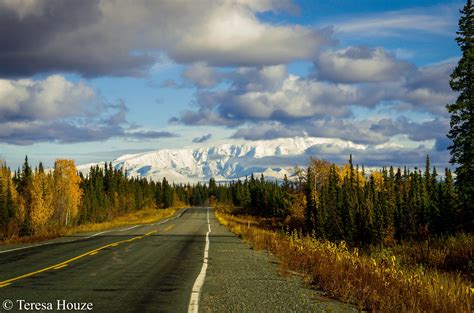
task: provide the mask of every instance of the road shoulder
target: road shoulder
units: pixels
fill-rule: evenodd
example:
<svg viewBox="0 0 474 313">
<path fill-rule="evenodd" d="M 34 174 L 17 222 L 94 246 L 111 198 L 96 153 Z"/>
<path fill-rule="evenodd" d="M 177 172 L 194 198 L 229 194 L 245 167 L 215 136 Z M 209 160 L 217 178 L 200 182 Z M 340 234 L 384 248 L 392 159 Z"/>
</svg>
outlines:
<svg viewBox="0 0 474 313">
<path fill-rule="evenodd" d="M 201 297 L 201 303 L 200 307 L 202 312 L 329 312 L 358 312 L 353 306 L 334 300 L 326 298 L 318 291 L 305 287 L 301 277 L 294 275 L 279 275 L 277 261 L 265 251 L 253 251 L 250 246 L 237 237 L 220 224 L 213 218 L 211 226 L 212 230 L 210 241 L 209 260 L 209 266 L 206 279 Z"/>
</svg>

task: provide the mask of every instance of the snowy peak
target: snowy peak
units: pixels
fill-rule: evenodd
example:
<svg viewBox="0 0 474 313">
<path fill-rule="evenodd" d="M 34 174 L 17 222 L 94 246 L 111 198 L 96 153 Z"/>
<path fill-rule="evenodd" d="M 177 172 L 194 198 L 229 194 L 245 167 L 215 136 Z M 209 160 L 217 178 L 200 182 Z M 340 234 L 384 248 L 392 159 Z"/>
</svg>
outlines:
<svg viewBox="0 0 474 313">
<path fill-rule="evenodd" d="M 257 141 L 242 143 L 228 143 L 211 146 L 197 146 L 180 149 L 166 149 L 143 153 L 122 155 L 111 163 L 116 167 L 127 171 L 128 175 L 135 177 L 144 177 L 159 181 L 164 177 L 176 183 L 207 181 L 213 177 L 219 181 L 234 180 L 254 174 L 262 174 L 270 179 L 283 179 L 284 175 L 291 176 L 295 165 L 302 166 L 306 165 L 308 158 L 307 152 L 309 148 L 320 145 L 335 145 L 341 148 L 363 148 L 350 142 L 338 140 L 308 137 L 289 138 Z M 92 164 L 79 166 L 79 170 L 86 173 Z"/>
</svg>

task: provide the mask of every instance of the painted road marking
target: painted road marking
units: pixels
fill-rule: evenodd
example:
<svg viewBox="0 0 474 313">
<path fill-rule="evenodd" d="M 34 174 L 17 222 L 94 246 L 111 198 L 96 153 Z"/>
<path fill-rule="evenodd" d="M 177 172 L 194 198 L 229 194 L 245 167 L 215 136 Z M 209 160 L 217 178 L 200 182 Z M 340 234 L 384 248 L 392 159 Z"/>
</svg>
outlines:
<svg viewBox="0 0 474 313">
<path fill-rule="evenodd" d="M 136 225 L 125 229 L 119 230 L 121 232 L 130 230 L 141 226 L 143 225 Z"/>
<path fill-rule="evenodd" d="M 107 230 L 109 231 L 105 231 L 94 234 L 84 238 L 85 239 L 86 239 L 98 236 L 99 235 L 113 231 L 111 230 Z"/>
<path fill-rule="evenodd" d="M 55 269 L 67 266 L 69 262 L 70 263 L 77 260 L 87 256 L 91 255 L 91 253 L 98 252 L 106 248 L 116 246 L 121 243 L 129 242 L 129 239 L 111 243 L 106 245 L 92 250 L 77 256 L 70 259 L 48 267 L 32 272 L 16 277 L 0 282 L 0 286 L 4 287 L 4 285 L 10 284 L 15 281 L 42 273 L 52 269 Z M 141 238 L 150 235 L 158 231 L 152 231 L 142 236 L 138 237 Z"/>
<path fill-rule="evenodd" d="M 11 284 L 9 283 L 5 283 L 7 284 L 1 284 L 0 287 L 1 288 L 5 287 Z"/>
<path fill-rule="evenodd" d="M 14 251 L 26 249 L 34 247 L 42 246 L 50 244 L 53 244 L 51 243 L 41 243 L 43 244 L 38 244 L 29 246 L 16 248 L 7 250 L 0 251 L 0 254 Z"/>
<path fill-rule="evenodd" d="M 210 244 L 209 239 L 209 235 L 211 231 L 209 216 L 209 207 L 207 210 L 207 220 L 208 230 L 206 234 L 206 242 L 204 251 L 203 264 L 200 272 L 194 283 L 191 294 L 190 302 L 188 308 L 188 312 L 199 312 L 199 299 L 201 290 L 204 283 L 205 278 L 208 265 L 208 260 L 209 246 Z"/>
<path fill-rule="evenodd" d="M 94 237 L 111 231 L 113 230 L 108 230 L 110 231 L 106 231 L 100 232 L 83 238 L 72 240 L 66 241 L 60 242 L 62 241 L 55 242 L 41 243 L 39 244 L 22 247 L 6 250 L 0 251 L 0 254 L 10 252 L 26 249 L 36 247 L 43 246 L 60 243 L 68 243 L 82 240 Z"/>
<path fill-rule="evenodd" d="M 173 225 L 175 224 L 171 225 L 164 229 L 164 232 L 170 231 L 175 225 Z"/>
<path fill-rule="evenodd" d="M 60 242 L 62 241 L 55 242 L 41 243 L 39 244 L 22 247 L 6 250 L 0 251 L 0 254 L 31 248 L 36 247 L 54 244 L 61 243 L 67 243 L 79 241 L 95 237 L 102 234 L 113 231 L 116 231 L 114 230 L 107 230 L 109 231 L 105 231 L 94 234 L 86 237 L 73 240 L 66 241 Z M 188 207 L 180 212 L 179 212 L 177 216 L 170 218 L 164 220 L 158 223 L 150 224 L 151 225 L 160 225 L 165 223 L 173 219 L 180 218 L 185 211 L 187 211 Z M 125 231 L 143 225 L 137 225 L 128 229 L 120 230 L 118 231 Z"/>
<path fill-rule="evenodd" d="M 63 265 L 56 267 L 53 269 L 58 270 L 68 266 L 68 264 L 63 264 Z"/>
</svg>

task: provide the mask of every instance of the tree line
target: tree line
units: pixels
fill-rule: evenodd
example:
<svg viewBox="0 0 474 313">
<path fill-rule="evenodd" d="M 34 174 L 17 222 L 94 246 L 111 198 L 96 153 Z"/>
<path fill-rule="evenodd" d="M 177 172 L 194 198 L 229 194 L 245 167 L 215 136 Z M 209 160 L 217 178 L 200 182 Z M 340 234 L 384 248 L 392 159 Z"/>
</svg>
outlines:
<svg viewBox="0 0 474 313">
<path fill-rule="evenodd" d="M 451 169 L 445 168 L 443 179 L 439 177 L 435 167 L 431 168 L 429 157 L 427 157 L 424 171 L 417 169 L 384 168 L 367 174 L 363 167 L 354 166 L 351 157 L 348 164 L 342 167 L 320 160 L 312 159 L 307 170 L 307 179 L 305 187 L 306 207 L 304 219 L 305 223 L 304 228 L 305 232 L 314 232 L 316 236 L 332 240 L 343 240 L 355 245 L 379 244 L 408 239 L 424 240 L 434 235 L 455 232 L 467 227 L 472 214 L 463 206 L 458 204 L 459 195 L 455 191 Z"/>
<path fill-rule="evenodd" d="M 323 160 L 312 158 L 306 170 L 298 169 L 299 177 L 290 181 L 286 179 L 281 183 L 264 181 L 263 177 L 256 179 L 252 176 L 243 182 L 239 181 L 220 187 L 223 191 L 216 194 L 218 201 L 226 202 L 238 208 L 238 212 L 265 217 L 279 217 L 285 221 L 286 226 L 317 237 L 334 241 L 343 240 L 352 245 L 362 246 L 393 243 L 404 240 L 424 240 L 434 236 L 462 231 L 471 231 L 472 213 L 469 208 L 462 203 L 449 168 L 445 169 L 443 175 L 439 175 L 435 167 L 431 167 L 429 157 L 426 158 L 425 170 L 391 167 L 378 170 L 366 171 L 363 166 L 354 165 L 351 156 L 348 163 L 342 166 Z"/>
<path fill-rule="evenodd" d="M 59 227 L 107 221 L 124 214 L 148 208 L 160 209 L 180 205 L 202 206 L 224 204 L 237 208 L 239 212 L 264 217 L 281 218 L 288 226 L 318 237 L 335 241 L 342 240 L 354 245 L 363 245 L 385 243 L 407 239 L 425 239 L 432 236 L 468 228 L 473 214 L 460 203 L 451 172 L 447 167 L 441 179 L 427 156 L 425 170 L 416 169 L 386 168 L 368 173 L 363 167 L 354 166 L 351 157 L 347 165 L 341 166 L 320 159 L 311 159 L 306 170 L 298 169 L 296 179 L 280 182 L 264 180 L 263 175 L 256 179 L 253 174 L 247 179 L 218 184 L 212 177 L 208 183 L 186 184 L 170 184 L 165 178 L 159 182 L 129 176 L 121 169 L 114 168 L 111 163 L 92 167 L 87 175 L 78 173 L 73 160 L 57 160 L 52 170 L 45 170 L 40 162 L 33 170 L 26 159 L 22 167 L 12 173 L 5 163 L 0 163 L 0 238 L 37 235 Z"/>
<path fill-rule="evenodd" d="M 102 167 L 96 166 L 92 167 L 87 175 L 78 172 L 73 160 L 57 160 L 52 169 L 45 170 L 41 162 L 33 170 L 26 157 L 22 167 L 13 172 L 4 162 L 0 162 L 0 241 L 14 237 L 23 237 L 46 234 L 55 230 L 81 224 L 96 223 L 112 220 L 120 215 L 144 209 L 158 209 L 181 205 L 202 205 L 208 203 L 208 187 L 201 184 L 193 185 L 179 185 L 171 184 L 164 178 L 160 183 L 141 178 L 128 177 L 124 171 L 113 167 L 109 162 Z"/>
</svg>

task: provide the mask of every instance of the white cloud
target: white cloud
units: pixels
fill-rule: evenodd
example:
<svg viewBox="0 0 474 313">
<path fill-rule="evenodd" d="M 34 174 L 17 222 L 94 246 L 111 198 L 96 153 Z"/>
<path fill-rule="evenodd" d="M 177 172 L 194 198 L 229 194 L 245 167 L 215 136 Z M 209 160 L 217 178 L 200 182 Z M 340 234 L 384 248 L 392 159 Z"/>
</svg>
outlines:
<svg viewBox="0 0 474 313">
<path fill-rule="evenodd" d="M 437 6 L 430 8 L 424 8 L 395 11 L 374 14 L 352 18 L 347 18 L 334 24 L 334 29 L 336 33 L 352 35 L 359 37 L 380 37 L 403 36 L 409 31 L 414 31 L 442 35 L 452 35 L 452 31 L 456 24 L 457 6 Z"/>
<path fill-rule="evenodd" d="M 105 102 L 93 89 L 82 82 L 73 83 L 59 75 L 53 75 L 41 80 L 26 79 L 14 80 L 0 80 L 0 142 L 4 142 L 18 145 L 27 145 L 38 142 L 54 142 L 67 143 L 91 141 L 101 141 L 114 137 L 133 138 L 141 140 L 146 140 L 177 136 L 169 132 L 149 130 L 145 131 L 133 129 L 126 119 L 126 113 L 128 109 L 124 103 L 112 104 Z"/>
<path fill-rule="evenodd" d="M 392 55 L 388 53 L 382 48 L 350 47 L 336 51 L 327 51 L 318 55 L 316 63 L 316 68 L 319 78 L 332 81 L 350 83 L 393 81 L 400 80 L 401 77 L 408 75 L 411 71 L 416 70 L 414 66 L 406 62 L 398 60 Z"/>
<path fill-rule="evenodd" d="M 87 112 L 91 103 L 96 99 L 96 95 L 93 89 L 81 82 L 75 84 L 68 81 L 63 77 L 59 75 L 52 75 L 43 80 L 22 79 L 20 80 L 0 80 L 0 120 L 28 120 L 43 119 L 50 120 L 83 114 Z"/>
</svg>

